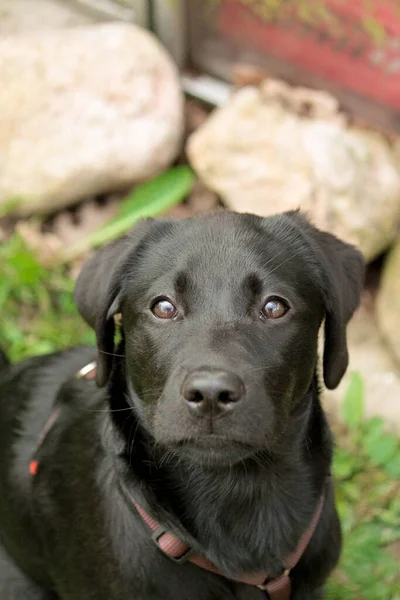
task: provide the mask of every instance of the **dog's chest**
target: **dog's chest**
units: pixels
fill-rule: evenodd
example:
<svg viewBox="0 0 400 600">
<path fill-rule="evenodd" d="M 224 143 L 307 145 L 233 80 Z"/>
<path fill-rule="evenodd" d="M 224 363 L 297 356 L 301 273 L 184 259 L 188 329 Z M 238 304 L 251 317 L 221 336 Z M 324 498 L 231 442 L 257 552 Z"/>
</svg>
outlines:
<svg viewBox="0 0 400 600">
<path fill-rule="evenodd" d="M 106 468 L 101 474 L 94 468 L 93 459 L 102 460 L 100 447 L 95 443 L 81 451 L 78 460 L 75 452 L 66 458 L 65 447 L 76 443 L 75 436 L 79 434 L 86 439 L 91 430 L 82 425 L 80 432 L 76 430 L 72 433 L 64 430 L 63 424 L 48 435 L 45 446 L 38 454 L 39 467 L 35 480 L 34 507 L 44 549 L 44 557 L 50 575 L 62 600 L 178 600 L 262 600 L 266 596 L 255 588 L 230 582 L 190 564 L 178 565 L 162 555 L 153 542 L 146 527 L 132 508 L 127 506 L 117 488 L 108 480 L 109 474 Z"/>
</svg>

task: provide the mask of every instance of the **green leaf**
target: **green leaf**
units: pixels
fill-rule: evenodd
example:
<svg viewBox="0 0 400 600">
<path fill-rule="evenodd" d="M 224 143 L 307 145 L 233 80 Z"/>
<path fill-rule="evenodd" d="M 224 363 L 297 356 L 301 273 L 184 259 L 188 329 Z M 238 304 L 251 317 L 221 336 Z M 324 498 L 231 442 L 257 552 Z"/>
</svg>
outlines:
<svg viewBox="0 0 400 600">
<path fill-rule="evenodd" d="M 367 455 L 372 462 L 385 468 L 386 472 L 396 479 L 400 477 L 400 443 L 396 436 L 383 432 L 384 428 L 384 420 L 380 418 L 376 417 L 371 419 L 364 425 L 365 433 L 362 440 L 363 447 Z"/>
<path fill-rule="evenodd" d="M 0 257 L 0 261 L 5 263 L 7 277 L 12 281 L 13 287 L 18 286 L 25 286 L 30 287 L 36 285 L 40 280 L 44 278 L 45 272 L 26 246 L 25 243 L 19 234 L 14 234 L 4 247 L 1 248 Z"/>
<path fill-rule="evenodd" d="M 354 586 L 348 583 L 344 583 L 341 581 L 336 581 L 330 578 L 327 583 L 324 595 L 325 600 L 353 600 L 356 596 Z"/>
<path fill-rule="evenodd" d="M 342 406 L 342 413 L 345 424 L 352 430 L 357 430 L 362 422 L 364 414 L 364 386 L 362 378 L 358 372 L 354 372 L 349 383 Z"/>
<path fill-rule="evenodd" d="M 349 481 L 344 484 L 343 485 L 343 492 L 345 497 L 352 502 L 358 501 L 360 498 L 362 491 L 355 481 L 353 480 L 354 481 Z"/>
<path fill-rule="evenodd" d="M 182 201 L 190 191 L 195 179 L 194 172 L 187 166 L 177 166 L 167 171 L 156 178 L 137 187 L 122 203 L 118 214 L 106 225 L 66 252 L 63 257 L 63 261 L 68 261 L 82 254 L 91 248 L 97 247 L 109 242 L 128 231 L 137 221 L 143 218 L 158 216 L 176 204 Z"/>
<path fill-rule="evenodd" d="M 386 525 L 391 526 L 389 530 L 392 537 L 391 541 L 395 541 L 397 537 L 395 534 L 395 528 L 399 525 L 400 521 L 400 515 L 399 511 L 397 511 L 390 505 L 389 508 L 381 512 L 379 516 L 380 521 Z M 388 536 L 386 533 L 386 538 L 385 540 L 387 544 Z"/>
<path fill-rule="evenodd" d="M 346 479 L 352 475 L 355 469 L 354 459 L 350 454 L 341 448 L 337 448 L 335 452 L 333 466 L 333 473 L 334 477 L 340 480 Z"/>
<path fill-rule="evenodd" d="M 383 430 L 385 423 L 384 419 L 380 417 L 374 417 L 365 422 L 364 426 L 365 434 L 366 438 L 374 438 L 380 435 Z"/>
<path fill-rule="evenodd" d="M 366 440 L 365 445 L 370 459 L 377 465 L 384 466 L 395 457 L 398 444 L 396 437 L 390 434 L 383 434 L 372 439 Z"/>
<path fill-rule="evenodd" d="M 395 479 L 399 479 L 400 481 L 400 451 L 399 451 L 395 453 L 395 454 L 384 466 L 385 470 L 389 475 Z"/>
<path fill-rule="evenodd" d="M 7 278 L 4 278 L 4 280 L 0 280 L 0 311 L 5 304 L 12 290 L 12 286 L 9 285 L 9 282 Z"/>
<path fill-rule="evenodd" d="M 336 508 L 337 508 L 342 527 L 344 531 L 349 531 L 354 525 L 354 513 L 353 504 L 346 499 L 339 498 L 339 494 L 337 494 L 336 499 Z"/>
<path fill-rule="evenodd" d="M 189 193 L 195 179 L 193 171 L 188 166 L 178 166 L 170 169 L 151 181 L 146 182 L 139 186 L 123 201 L 117 214 L 111 222 L 112 223 L 126 216 L 135 215 L 138 209 L 145 208 L 153 204 L 156 206 L 160 205 L 161 210 L 165 210 L 164 205 L 168 208 L 180 201 Z"/>
</svg>

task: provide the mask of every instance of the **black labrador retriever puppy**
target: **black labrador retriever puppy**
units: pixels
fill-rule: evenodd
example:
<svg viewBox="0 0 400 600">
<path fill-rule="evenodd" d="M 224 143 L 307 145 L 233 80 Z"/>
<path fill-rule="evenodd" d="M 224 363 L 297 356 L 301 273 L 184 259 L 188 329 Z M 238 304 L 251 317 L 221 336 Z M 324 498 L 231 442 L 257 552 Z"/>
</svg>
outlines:
<svg viewBox="0 0 400 600">
<path fill-rule="evenodd" d="M 336 388 L 347 368 L 346 326 L 358 304 L 363 280 L 363 262 L 358 250 L 316 229 L 297 211 L 267 218 L 223 212 L 181 221 L 167 219 L 142 221 L 132 232 L 101 250 L 84 266 L 76 285 L 76 303 L 85 320 L 96 330 L 98 348 L 79 347 L 48 356 L 35 357 L 11 367 L 3 356 L 0 373 L 0 598 L 16 600 L 258 600 L 312 600 L 320 597 L 322 586 L 340 556 L 341 538 L 331 478 L 332 438 L 320 401 L 317 368 L 317 335 L 324 320 L 323 380 L 328 388 Z"/>
</svg>

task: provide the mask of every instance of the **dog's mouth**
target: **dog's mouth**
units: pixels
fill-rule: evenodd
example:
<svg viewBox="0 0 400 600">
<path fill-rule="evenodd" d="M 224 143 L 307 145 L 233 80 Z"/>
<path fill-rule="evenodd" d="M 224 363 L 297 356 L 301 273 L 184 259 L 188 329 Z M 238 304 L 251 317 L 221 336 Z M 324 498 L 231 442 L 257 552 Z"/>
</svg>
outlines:
<svg viewBox="0 0 400 600">
<path fill-rule="evenodd" d="M 213 434 L 192 438 L 184 438 L 168 444 L 170 450 L 181 458 L 188 458 L 189 460 L 211 465 L 217 465 L 231 464 L 242 461 L 256 453 L 257 449 L 249 443 L 219 435 Z"/>
</svg>

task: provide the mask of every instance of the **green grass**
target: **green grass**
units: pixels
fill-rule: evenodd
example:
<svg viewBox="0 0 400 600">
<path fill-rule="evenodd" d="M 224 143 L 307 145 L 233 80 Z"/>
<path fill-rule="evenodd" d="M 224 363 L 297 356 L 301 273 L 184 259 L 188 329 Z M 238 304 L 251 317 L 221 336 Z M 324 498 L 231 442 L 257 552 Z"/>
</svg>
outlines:
<svg viewBox="0 0 400 600">
<path fill-rule="evenodd" d="M 398 437 L 385 431 L 385 423 L 381 418 L 364 419 L 364 393 L 362 377 L 354 372 L 342 405 L 343 425 L 334 425 L 337 441 L 333 472 L 336 483 L 337 502 L 343 528 L 345 544 L 340 566 L 330 585 L 328 597 L 337 600 L 400 600 L 400 441 Z"/>
<path fill-rule="evenodd" d="M 31 355 L 49 352 L 80 343 L 94 343 L 94 335 L 79 317 L 72 298 L 73 284 L 62 265 L 82 255 L 92 248 L 102 245 L 129 231 L 137 221 L 145 217 L 154 217 L 164 213 L 173 206 L 183 200 L 191 191 L 195 178 L 193 171 L 187 166 L 180 165 L 170 168 L 153 179 L 136 186 L 120 203 L 118 212 L 113 219 L 72 247 L 64 248 L 53 257 L 51 271 L 46 271 L 28 250 L 20 236 L 15 235 L 0 248 L 0 344 L 7 348 L 11 360 L 19 360 Z M 10 204 L 9 208 L 15 207 L 15 202 Z"/>
<path fill-rule="evenodd" d="M 334 425 L 337 443 L 333 474 L 337 483 L 337 499 L 344 532 L 344 550 L 340 566 L 331 580 L 327 592 L 327 598 L 334 600 L 400 600 L 399 564 L 400 556 L 400 447 L 398 438 L 385 432 L 385 423 L 379 419 L 365 420 L 364 415 L 364 394 L 362 378 L 355 372 L 343 402 L 344 425 Z M 73 283 L 69 280 L 63 267 L 55 267 L 49 271 L 40 266 L 30 254 L 19 237 L 15 236 L 0 248 L 0 344 L 14 362 L 34 354 L 51 352 L 74 344 L 94 342 L 94 335 L 78 315 L 72 300 Z"/>
<path fill-rule="evenodd" d="M 0 346 L 5 350 L 12 361 L 17 361 L 32 355 L 50 352 L 81 343 L 95 343 L 95 336 L 79 316 L 72 299 L 73 283 L 66 275 L 65 269 L 58 267 L 48 271 L 39 264 L 26 248 L 23 241 L 18 235 L 14 235 L 9 241 L 0 248 Z"/>
</svg>

